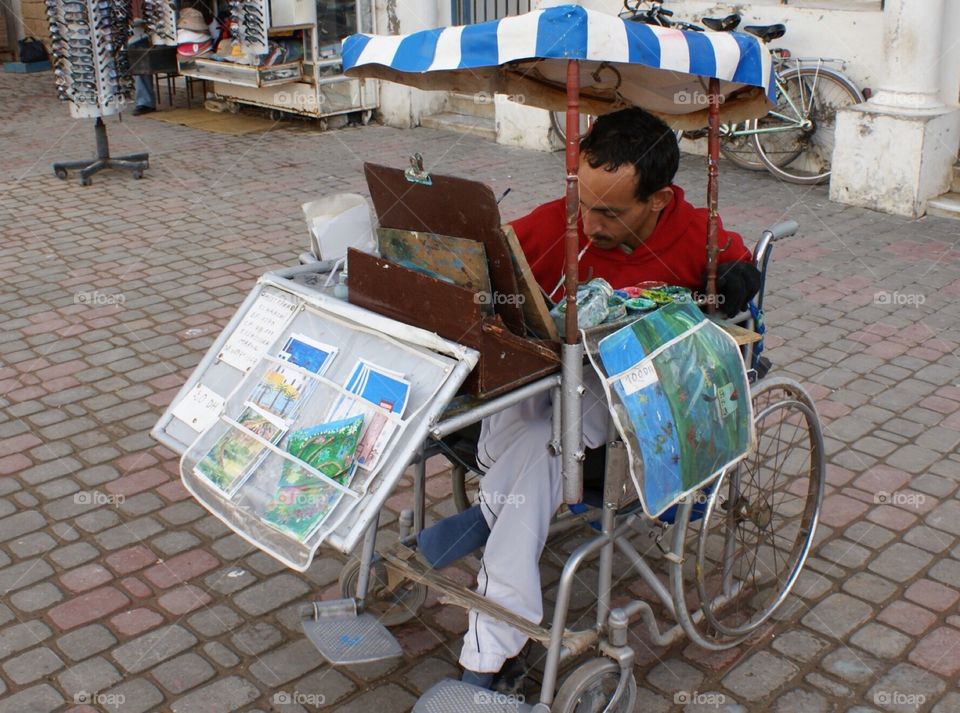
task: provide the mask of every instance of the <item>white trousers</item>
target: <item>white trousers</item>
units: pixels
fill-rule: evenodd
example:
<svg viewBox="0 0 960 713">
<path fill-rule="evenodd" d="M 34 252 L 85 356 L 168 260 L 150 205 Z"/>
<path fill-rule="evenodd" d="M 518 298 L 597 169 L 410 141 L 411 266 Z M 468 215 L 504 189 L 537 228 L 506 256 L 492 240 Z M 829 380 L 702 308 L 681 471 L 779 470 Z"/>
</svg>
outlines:
<svg viewBox="0 0 960 713">
<path fill-rule="evenodd" d="M 540 623 L 543 613 L 539 563 L 552 517 L 562 502 L 561 457 L 551 455 L 547 449 L 551 434 L 552 407 L 549 394 L 541 394 L 484 420 L 478 445 L 478 460 L 487 471 L 480 481 L 480 504 L 491 532 L 484 551 L 478 578 L 478 592 L 490 600 L 535 623 Z M 471 610 L 460 658 L 461 666 L 475 672 L 498 672 L 507 658 L 518 655 L 526 641 L 526 636 L 503 622 L 476 610 Z M 583 429 L 585 446 L 596 448 L 606 441 L 608 416 L 606 402 L 599 379 L 590 367 L 585 365 L 584 379 L 587 390 L 582 399 Z"/>
</svg>

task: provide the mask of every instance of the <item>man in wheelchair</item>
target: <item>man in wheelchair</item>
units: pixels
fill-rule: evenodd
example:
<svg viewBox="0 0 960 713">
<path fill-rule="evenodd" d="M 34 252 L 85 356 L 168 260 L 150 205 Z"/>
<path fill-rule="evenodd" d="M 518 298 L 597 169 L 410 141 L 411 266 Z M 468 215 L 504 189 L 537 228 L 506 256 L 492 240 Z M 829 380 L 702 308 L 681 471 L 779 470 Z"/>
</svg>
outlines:
<svg viewBox="0 0 960 713">
<path fill-rule="evenodd" d="M 681 189 L 672 183 L 680 162 L 676 136 L 663 121 L 642 110 L 633 108 L 600 117 L 582 142 L 579 172 L 579 281 L 601 277 L 617 288 L 654 280 L 700 292 L 705 284 L 707 211 L 688 204 Z M 481 595 L 538 624 L 543 616 L 539 563 L 552 517 L 562 503 L 561 457 L 549 454 L 552 409 L 549 394 L 541 394 L 482 421 L 476 459 L 483 473 L 476 506 L 421 531 L 417 541 L 422 556 L 432 567 L 441 568 L 485 545 L 476 589 Z M 526 643 L 526 635 L 486 614 L 471 609 L 460 660 L 464 682 L 493 688 L 497 674 L 508 675 L 507 661 L 517 657 Z M 539 285 L 554 299 L 562 298 L 565 220 L 564 199 L 542 205 L 512 224 Z M 740 236 L 719 226 L 720 247 L 717 286 L 720 309 L 730 317 L 742 311 L 760 285 L 760 274 Z M 593 370 L 586 370 L 582 404 L 584 445 L 599 448 L 606 441 L 608 411 L 602 387 Z"/>
</svg>

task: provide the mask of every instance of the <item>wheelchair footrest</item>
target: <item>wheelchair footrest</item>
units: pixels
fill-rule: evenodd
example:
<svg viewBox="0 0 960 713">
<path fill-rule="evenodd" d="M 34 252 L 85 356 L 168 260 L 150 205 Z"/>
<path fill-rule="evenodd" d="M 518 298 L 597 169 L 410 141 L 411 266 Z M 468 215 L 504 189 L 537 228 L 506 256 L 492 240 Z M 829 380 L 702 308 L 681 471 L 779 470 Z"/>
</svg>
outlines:
<svg viewBox="0 0 960 713">
<path fill-rule="evenodd" d="M 412 713 L 528 713 L 533 707 L 523 702 L 522 696 L 506 695 L 456 680 L 444 679 L 433 686 L 419 699 L 413 709 Z"/>
<path fill-rule="evenodd" d="M 303 631 L 324 658 L 332 664 L 341 665 L 368 663 L 402 656 L 402 650 L 398 642 L 376 617 L 369 613 L 357 614 L 356 602 L 352 599 L 325 602 L 317 602 L 312 605 L 312 615 L 302 620 Z"/>
</svg>

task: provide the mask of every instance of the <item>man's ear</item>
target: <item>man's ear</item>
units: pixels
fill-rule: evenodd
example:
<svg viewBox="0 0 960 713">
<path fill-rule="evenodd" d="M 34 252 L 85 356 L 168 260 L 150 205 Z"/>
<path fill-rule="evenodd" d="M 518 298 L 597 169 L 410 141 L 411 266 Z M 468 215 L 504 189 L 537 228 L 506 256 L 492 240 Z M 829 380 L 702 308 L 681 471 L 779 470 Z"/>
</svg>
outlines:
<svg viewBox="0 0 960 713">
<path fill-rule="evenodd" d="M 672 190 L 668 185 L 656 191 L 650 196 L 649 201 L 651 208 L 654 212 L 661 212 L 669 203 L 674 195 Z"/>
</svg>

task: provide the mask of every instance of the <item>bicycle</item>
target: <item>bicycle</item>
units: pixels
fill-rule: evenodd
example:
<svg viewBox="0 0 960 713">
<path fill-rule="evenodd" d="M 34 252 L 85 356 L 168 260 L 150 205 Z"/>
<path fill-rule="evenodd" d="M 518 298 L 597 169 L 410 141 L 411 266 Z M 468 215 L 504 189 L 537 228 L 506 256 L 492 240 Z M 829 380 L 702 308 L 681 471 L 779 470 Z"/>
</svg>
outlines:
<svg viewBox="0 0 960 713">
<path fill-rule="evenodd" d="M 793 57 L 786 49 L 772 49 L 776 87 L 776 107 L 762 119 L 735 124 L 722 124 L 720 128 L 720 152 L 733 163 L 748 170 L 766 170 L 782 180 L 803 185 L 820 184 L 828 179 L 834 142 L 835 117 L 838 110 L 864 100 L 863 94 L 844 74 L 823 65 L 843 61 L 838 59 L 814 57 Z M 625 0 L 622 18 L 656 26 L 702 32 L 705 28 L 672 18 L 673 12 L 652 1 L 647 9 L 641 9 L 639 0 L 632 5 Z M 744 31 L 757 36 L 766 44 L 785 35 L 786 26 L 778 24 L 767 26 L 745 26 Z M 733 14 L 723 18 L 702 18 L 704 25 L 712 31 L 731 31 L 740 25 L 740 15 Z M 561 139 L 565 138 L 563 112 L 553 112 L 550 121 Z M 682 137 L 696 139 L 706 134 L 704 130 L 691 133 L 678 132 L 678 140 Z"/>
</svg>

